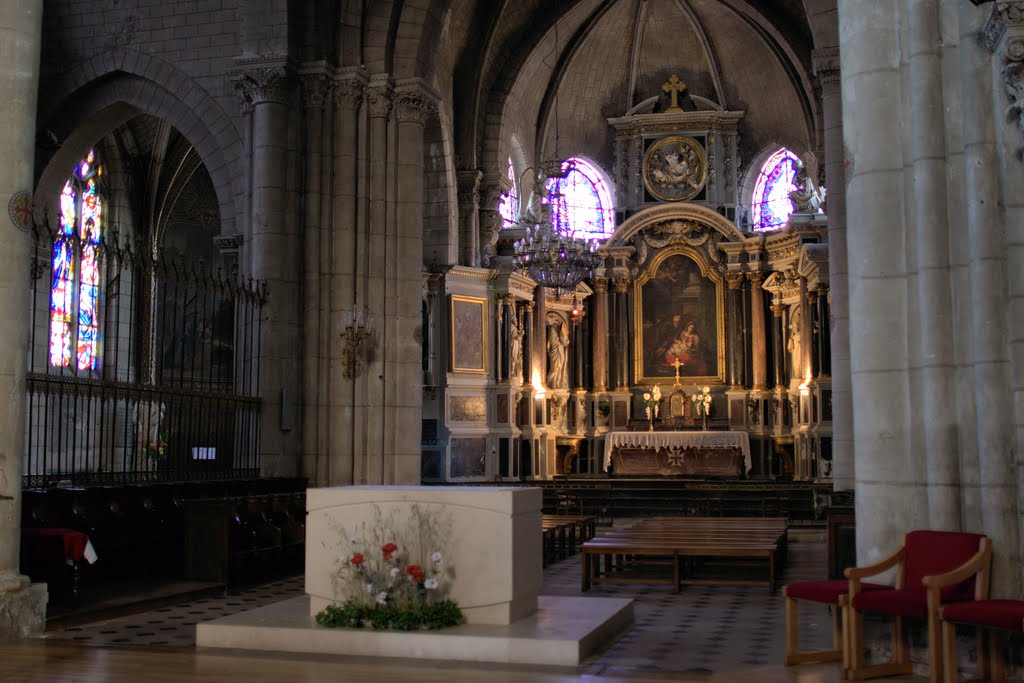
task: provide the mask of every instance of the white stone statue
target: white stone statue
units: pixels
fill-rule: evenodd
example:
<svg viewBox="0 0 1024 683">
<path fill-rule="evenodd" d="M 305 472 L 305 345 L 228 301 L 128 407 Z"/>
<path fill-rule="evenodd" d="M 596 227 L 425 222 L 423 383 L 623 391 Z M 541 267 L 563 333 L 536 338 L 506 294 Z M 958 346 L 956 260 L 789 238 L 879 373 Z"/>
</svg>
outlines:
<svg viewBox="0 0 1024 683">
<path fill-rule="evenodd" d="M 567 348 L 569 344 L 568 332 L 564 321 L 558 321 L 548 326 L 547 351 L 548 355 L 547 388 L 552 389 L 568 389 L 567 366 Z"/>
<path fill-rule="evenodd" d="M 510 344 L 509 359 L 511 380 L 522 380 L 522 367 L 523 363 L 522 350 L 522 343 L 524 334 L 519 316 L 516 312 L 511 317 Z"/>
<path fill-rule="evenodd" d="M 551 206 L 543 201 L 547 195 L 548 174 L 542 169 L 537 172 L 532 190 L 527 202 L 522 207 L 518 219 L 519 227 L 534 225 L 546 224 L 550 222 Z"/>
<path fill-rule="evenodd" d="M 794 183 L 797 188 L 789 193 L 789 197 L 793 206 L 795 213 L 821 213 L 825 197 L 825 189 L 818 184 L 818 161 L 812 152 L 806 152 L 800 157 L 803 164 L 798 170 Z"/>
</svg>

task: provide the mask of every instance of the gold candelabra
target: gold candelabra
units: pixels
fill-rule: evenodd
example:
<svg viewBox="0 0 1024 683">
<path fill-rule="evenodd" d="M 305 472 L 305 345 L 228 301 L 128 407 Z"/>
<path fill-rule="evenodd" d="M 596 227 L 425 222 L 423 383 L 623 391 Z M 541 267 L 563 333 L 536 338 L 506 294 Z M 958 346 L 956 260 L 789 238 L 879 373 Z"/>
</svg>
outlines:
<svg viewBox="0 0 1024 683">
<path fill-rule="evenodd" d="M 342 319 L 342 356 L 343 374 L 346 379 L 352 379 L 355 375 L 358 365 L 358 359 L 365 345 L 372 336 L 373 316 L 366 308 L 355 308 L 344 312 Z"/>
</svg>

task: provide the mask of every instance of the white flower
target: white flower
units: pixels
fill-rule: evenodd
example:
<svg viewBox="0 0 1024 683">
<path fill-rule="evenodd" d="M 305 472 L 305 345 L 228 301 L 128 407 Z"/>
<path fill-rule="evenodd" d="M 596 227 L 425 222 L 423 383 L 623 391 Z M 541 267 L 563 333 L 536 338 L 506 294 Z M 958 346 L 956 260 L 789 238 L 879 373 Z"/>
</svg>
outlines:
<svg viewBox="0 0 1024 683">
<path fill-rule="evenodd" d="M 367 583 L 366 586 L 366 590 L 369 595 L 373 595 L 375 589 L 372 583 Z"/>
<path fill-rule="evenodd" d="M 656 386 L 653 387 L 652 396 L 657 400 L 661 399 L 661 394 L 660 387 L 656 385 Z"/>
<path fill-rule="evenodd" d="M 438 579 L 434 576 L 432 576 L 424 581 L 424 588 L 428 590 L 435 590 L 438 586 Z"/>
<path fill-rule="evenodd" d="M 645 407 L 645 414 L 648 419 L 649 419 L 651 414 L 651 410 L 650 407 Z"/>
<path fill-rule="evenodd" d="M 397 576 L 400 572 L 400 568 L 398 566 L 394 566 L 389 570 L 389 574 L 391 578 L 393 578 Z"/>
<path fill-rule="evenodd" d="M 382 605 L 386 604 L 388 597 L 386 591 L 382 591 L 377 594 L 376 599 L 377 604 Z"/>
<path fill-rule="evenodd" d="M 651 399 L 651 393 L 647 392 L 646 391 L 643 395 L 643 399 L 646 401 L 650 401 Z"/>
<path fill-rule="evenodd" d="M 654 411 L 655 417 L 657 417 L 659 413 L 659 406 L 656 404 L 654 407 Z"/>
<path fill-rule="evenodd" d="M 434 564 L 439 565 L 441 564 L 443 559 L 441 551 L 434 551 L 431 556 L 431 560 Z"/>
<path fill-rule="evenodd" d="M 710 390 L 709 386 L 704 386 L 702 390 L 704 394 L 709 394 Z"/>
</svg>

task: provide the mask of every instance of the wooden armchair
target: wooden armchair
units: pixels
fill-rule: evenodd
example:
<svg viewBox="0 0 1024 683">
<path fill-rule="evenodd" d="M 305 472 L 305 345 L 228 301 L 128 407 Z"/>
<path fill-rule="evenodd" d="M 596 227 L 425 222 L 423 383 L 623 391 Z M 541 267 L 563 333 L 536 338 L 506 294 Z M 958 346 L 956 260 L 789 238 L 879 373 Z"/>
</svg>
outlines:
<svg viewBox="0 0 1024 683">
<path fill-rule="evenodd" d="M 999 632 L 1024 632 L 1024 600 L 990 599 L 955 603 L 944 606 L 941 611 L 943 639 L 943 655 L 946 683 L 955 683 L 959 682 L 955 624 L 962 624 L 977 629 L 978 677 L 972 680 L 1000 682 L 1005 681 L 1004 665 L 999 646 Z"/>
<path fill-rule="evenodd" d="M 848 678 L 854 680 L 911 673 L 912 669 L 903 632 L 903 618 L 916 619 L 927 623 L 930 677 L 931 683 L 942 683 L 943 675 L 939 612 L 941 604 L 984 599 L 988 596 L 991 559 L 991 541 L 983 535 L 969 533 L 938 531 L 914 531 L 906 534 L 903 546 L 890 556 L 871 566 L 847 568 L 844 573 L 849 581 L 849 605 L 847 613 Z M 892 657 L 890 662 L 868 666 L 864 665 L 863 616 L 866 612 L 894 617 Z M 887 590 L 863 590 L 861 579 L 877 575 L 893 568 L 898 568 L 896 586 Z"/>
</svg>

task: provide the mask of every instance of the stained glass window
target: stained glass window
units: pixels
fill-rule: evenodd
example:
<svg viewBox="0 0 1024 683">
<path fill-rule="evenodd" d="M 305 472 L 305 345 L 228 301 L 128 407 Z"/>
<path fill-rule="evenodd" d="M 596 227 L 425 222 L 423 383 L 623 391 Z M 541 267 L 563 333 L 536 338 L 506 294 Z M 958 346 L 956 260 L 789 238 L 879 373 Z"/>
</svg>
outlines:
<svg viewBox="0 0 1024 683">
<path fill-rule="evenodd" d="M 755 185 L 752 202 L 752 223 L 754 231 L 767 231 L 780 229 L 785 226 L 793 210 L 788 194 L 795 189 L 794 180 L 800 163 L 796 155 L 784 147 L 773 154 L 763 165 Z"/>
<path fill-rule="evenodd" d="M 601 173 L 594 165 L 582 158 L 573 158 L 563 162 L 563 169 L 571 167 L 564 178 L 553 178 L 548 180 L 549 202 L 557 197 L 558 210 L 552 210 L 552 220 L 560 232 L 570 232 L 576 237 L 586 239 L 596 239 L 602 242 L 614 233 L 614 215 L 610 190 Z"/>
<path fill-rule="evenodd" d="M 50 330 L 49 357 L 52 365 L 86 371 L 99 369 L 99 313 L 98 308 L 101 282 L 99 250 L 104 218 L 104 205 L 98 182 L 103 172 L 97 161 L 95 151 L 91 150 L 78 164 L 63 188 L 60 199 L 60 231 L 53 248 L 50 312 Z"/>
<path fill-rule="evenodd" d="M 509 158 L 507 169 L 507 177 L 511 184 L 511 188 L 508 193 L 504 195 L 499 207 L 499 211 L 503 220 L 502 228 L 516 227 L 518 223 L 518 217 L 519 201 L 515 173 L 511 158 Z"/>
</svg>

